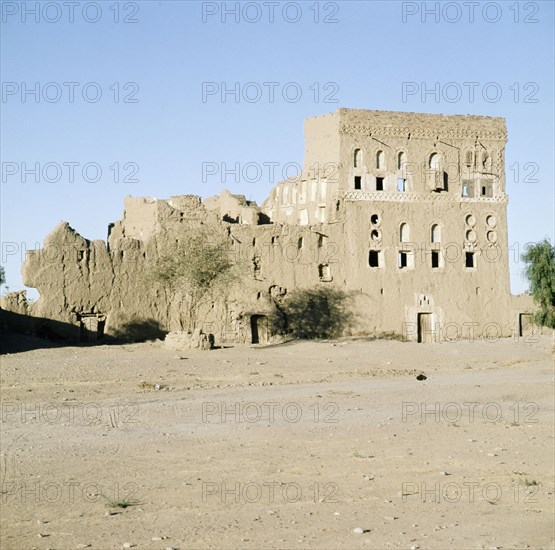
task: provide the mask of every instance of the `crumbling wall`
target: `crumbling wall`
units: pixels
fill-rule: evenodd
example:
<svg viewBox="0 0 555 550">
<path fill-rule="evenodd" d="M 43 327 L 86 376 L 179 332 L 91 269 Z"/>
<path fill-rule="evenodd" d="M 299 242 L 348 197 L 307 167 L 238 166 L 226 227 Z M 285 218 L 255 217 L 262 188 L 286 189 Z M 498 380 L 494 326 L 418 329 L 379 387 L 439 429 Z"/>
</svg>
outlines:
<svg viewBox="0 0 555 550">
<path fill-rule="evenodd" d="M 198 196 L 184 196 L 163 200 L 126 198 L 124 218 L 111 226 L 108 242 L 86 240 L 65 222 L 61 223 L 45 238 L 43 249 L 28 252 L 23 269 L 24 283 L 39 290 L 40 297 L 36 302 L 26 305 L 26 313 L 31 316 L 55 320 L 75 329 L 71 333 L 74 338 L 87 333 L 91 324 L 102 324 L 102 337 L 107 338 L 138 339 L 142 337 L 160 337 L 167 332 L 188 330 L 187 320 L 188 296 L 178 291 L 172 294 L 163 286 L 154 284 L 145 274 L 163 251 L 168 252 L 202 224 L 212 226 L 228 237 L 231 243 L 238 243 L 229 229 L 230 224 L 221 220 L 219 211 L 206 209 Z M 260 297 L 250 291 L 250 277 L 245 288 L 238 284 L 236 289 L 231 289 L 229 296 L 215 295 L 200 308 L 201 327 L 204 332 L 213 334 L 220 342 L 233 341 L 250 342 L 250 313 L 273 315 L 272 301 L 266 296 L 268 289 L 260 286 Z M 14 298 L 4 304 L 11 310 L 22 310 L 21 303 Z M 236 260 L 248 266 L 248 260 L 238 255 Z"/>
<path fill-rule="evenodd" d="M 230 223 L 236 223 L 250 225 L 258 225 L 260 216 L 260 210 L 254 201 L 248 201 L 244 195 L 235 195 L 224 189 L 219 196 L 210 197 L 205 200 L 203 204 L 207 210 L 218 212 L 221 219 Z"/>
</svg>

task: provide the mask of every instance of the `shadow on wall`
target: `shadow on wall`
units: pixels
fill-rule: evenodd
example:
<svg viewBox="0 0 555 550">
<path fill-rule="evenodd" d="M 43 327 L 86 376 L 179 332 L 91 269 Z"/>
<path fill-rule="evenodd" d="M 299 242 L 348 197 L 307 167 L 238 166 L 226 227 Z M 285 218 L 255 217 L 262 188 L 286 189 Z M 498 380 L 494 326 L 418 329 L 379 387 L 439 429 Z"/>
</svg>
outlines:
<svg viewBox="0 0 555 550">
<path fill-rule="evenodd" d="M 351 308 L 351 297 L 343 291 L 330 287 L 315 287 L 311 289 L 293 290 L 285 299 L 282 307 L 286 318 L 286 328 L 289 333 L 296 338 L 305 339 L 313 339 L 334 338 L 347 334 L 354 325 L 355 317 Z"/>
<path fill-rule="evenodd" d="M 37 349 L 59 347 L 79 339 L 79 327 L 66 323 L 4 310 L 0 310 L 0 354 L 15 353 Z"/>
<path fill-rule="evenodd" d="M 0 354 L 24 352 L 30 350 L 65 346 L 105 344 L 112 344 L 144 341 L 164 338 L 166 331 L 162 330 L 158 322 L 153 319 L 142 319 L 132 320 L 122 326 L 112 334 L 103 334 L 104 325 L 97 323 L 97 333 L 90 330 L 91 326 L 84 323 L 82 318 L 80 325 L 62 322 L 46 318 L 36 317 L 0 309 Z"/>
<path fill-rule="evenodd" d="M 163 330 L 157 320 L 153 319 L 134 319 L 121 326 L 113 332 L 113 339 L 119 340 L 136 342 L 160 339 L 164 339 L 168 331 Z"/>
</svg>

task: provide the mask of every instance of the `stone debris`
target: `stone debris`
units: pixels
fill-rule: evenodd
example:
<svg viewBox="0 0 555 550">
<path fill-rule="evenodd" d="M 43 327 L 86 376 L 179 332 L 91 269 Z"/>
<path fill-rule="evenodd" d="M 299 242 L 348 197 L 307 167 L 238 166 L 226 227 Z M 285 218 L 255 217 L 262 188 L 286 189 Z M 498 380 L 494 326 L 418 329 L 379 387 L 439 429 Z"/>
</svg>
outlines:
<svg viewBox="0 0 555 550">
<path fill-rule="evenodd" d="M 210 334 L 206 334 L 200 329 L 196 329 L 193 333 L 187 332 L 171 332 L 167 334 L 164 340 L 165 346 L 170 348 L 179 350 L 186 349 L 192 349 L 209 350 L 213 348 L 213 338 Z"/>
</svg>

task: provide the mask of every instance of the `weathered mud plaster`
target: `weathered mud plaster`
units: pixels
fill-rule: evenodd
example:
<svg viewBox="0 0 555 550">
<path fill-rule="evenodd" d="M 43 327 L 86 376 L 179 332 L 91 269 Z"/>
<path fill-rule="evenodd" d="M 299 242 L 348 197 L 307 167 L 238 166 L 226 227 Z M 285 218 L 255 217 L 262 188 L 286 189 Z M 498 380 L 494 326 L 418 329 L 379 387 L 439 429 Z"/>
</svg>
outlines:
<svg viewBox="0 0 555 550">
<path fill-rule="evenodd" d="M 334 113 L 305 120 L 305 159 L 301 177 L 280 182 L 261 206 L 227 190 L 202 202 L 198 196 L 186 195 L 163 200 L 141 197 L 126 197 L 123 219 L 109 226 L 107 242 L 85 240 L 64 221 L 46 237 L 43 249 L 29 252 L 23 267 L 25 285 L 39 289 L 40 299 L 34 303 L 9 295 L 3 299 L 2 308 L 38 318 L 63 323 L 70 337 L 86 340 L 112 336 L 131 339 L 187 329 L 183 321 L 187 300 L 144 283 L 146 266 L 166 244 L 184 239 L 201 224 L 209 224 L 227 234 L 235 254 L 249 264 L 249 275 L 224 296 L 218 296 L 202 310 L 203 332 L 213 334 L 216 342 L 270 342 L 279 334 L 283 319 L 280 304 L 290 290 L 324 284 L 353 294 L 357 321 L 350 331 L 351 335 L 398 335 L 410 340 L 437 341 L 461 338 L 509 336 L 520 332 L 533 305 L 529 296 L 512 297 L 509 288 L 506 181 L 504 167 L 504 150 L 508 135 L 503 118 L 340 109 Z"/>
</svg>

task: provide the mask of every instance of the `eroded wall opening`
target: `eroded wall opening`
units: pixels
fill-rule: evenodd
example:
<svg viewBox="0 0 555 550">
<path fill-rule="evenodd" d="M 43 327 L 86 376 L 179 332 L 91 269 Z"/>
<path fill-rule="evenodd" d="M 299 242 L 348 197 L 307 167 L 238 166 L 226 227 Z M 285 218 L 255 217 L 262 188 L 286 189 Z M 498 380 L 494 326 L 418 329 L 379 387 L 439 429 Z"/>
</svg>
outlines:
<svg viewBox="0 0 555 550">
<path fill-rule="evenodd" d="M 104 339 L 105 320 L 105 316 L 98 314 L 82 314 L 79 319 L 80 327 L 80 342 L 95 342 Z"/>
</svg>

